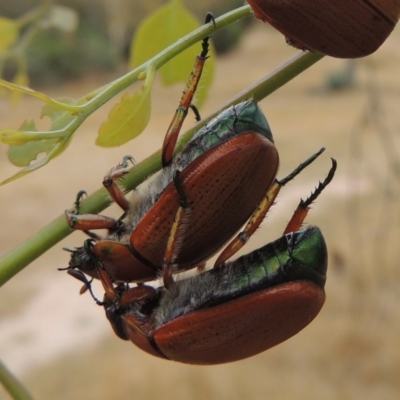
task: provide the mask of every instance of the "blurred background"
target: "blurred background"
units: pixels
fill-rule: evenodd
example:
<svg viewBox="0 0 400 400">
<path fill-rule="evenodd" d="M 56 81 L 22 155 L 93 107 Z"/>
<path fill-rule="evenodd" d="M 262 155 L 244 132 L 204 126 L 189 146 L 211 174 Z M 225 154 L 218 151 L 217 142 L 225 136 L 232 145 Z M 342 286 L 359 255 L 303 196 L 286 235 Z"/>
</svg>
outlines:
<svg viewBox="0 0 400 400">
<path fill-rule="evenodd" d="M 277 203 L 245 249 L 246 253 L 280 236 L 300 198 L 305 198 L 330 169 L 330 156 L 338 160 L 338 173 L 309 213 L 308 223 L 320 226 L 330 249 L 326 304 L 314 322 L 292 339 L 258 356 L 231 364 L 209 367 L 188 366 L 151 357 L 113 334 L 101 308 L 97 307 L 89 295 L 79 296 L 80 283 L 56 269 L 67 265 L 69 256 L 62 248 L 82 245 L 84 234 L 75 233 L 33 263 L 0 289 L 0 358 L 26 385 L 36 399 L 110 399 L 114 398 L 163 399 L 263 399 L 272 396 L 276 399 L 397 399 L 400 392 L 400 351 L 397 346 L 400 338 L 400 216 L 399 212 L 400 154 L 400 32 L 398 28 L 374 55 L 355 61 L 324 59 L 260 103 L 270 123 L 281 158 L 279 177 L 284 176 L 323 145 L 327 148 L 325 154 L 282 190 Z M 153 89 L 153 108 L 151 122 L 142 136 L 119 148 L 105 149 L 94 146 L 97 130 L 118 98 L 107 104 L 85 121 L 68 150 L 46 167 L 22 179 L 0 188 L 1 253 L 5 254 L 68 209 L 80 189 L 90 193 L 99 188 L 106 172 L 127 154 L 132 154 L 138 162 L 161 147 L 164 134 L 181 96 L 183 85 L 165 89 L 158 82 Z M 64 1 L 79 14 L 79 28 L 73 33 L 41 32 L 28 48 L 31 86 L 52 96 L 78 98 L 126 72 L 127 49 L 137 24 L 163 1 L 117 1 Z M 201 112 L 204 116 L 221 106 L 233 96 L 296 54 L 296 50 L 286 45 L 283 36 L 267 25 L 249 19 L 215 36 L 218 52 L 215 78 L 209 99 Z M 18 127 L 23 120 L 40 115 L 41 103 L 25 96 L 16 108 L 5 97 L 0 99 L 0 129 Z M 213 11 L 216 16 L 241 4 L 236 1 L 204 2 L 187 5 L 202 21 L 206 11 Z M 0 4 L 0 16 L 17 17 L 37 5 L 35 1 L 14 0 Z M 0 145 L 1 180 L 11 175 L 17 170 L 7 162 L 6 146 Z M 113 207 L 103 213 L 118 215 L 119 210 Z M 12 78 L 14 66 L 8 65 L 5 72 Z M 194 120 L 189 116 L 184 126 L 190 127 Z M 0 398 L 8 399 L 7 395 L 0 387 Z"/>
</svg>

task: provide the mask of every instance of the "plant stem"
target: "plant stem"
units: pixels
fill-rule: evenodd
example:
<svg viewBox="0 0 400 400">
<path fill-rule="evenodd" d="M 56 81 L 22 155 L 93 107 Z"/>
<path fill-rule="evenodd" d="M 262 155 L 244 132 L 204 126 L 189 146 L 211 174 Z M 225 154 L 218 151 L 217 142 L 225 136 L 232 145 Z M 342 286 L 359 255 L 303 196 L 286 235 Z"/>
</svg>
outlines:
<svg viewBox="0 0 400 400">
<path fill-rule="evenodd" d="M 8 370 L 4 364 L 0 360 L 0 381 L 13 399 L 18 400 L 33 400 L 33 398 L 22 384 L 22 383 L 18 381 L 12 373 Z"/>
</svg>

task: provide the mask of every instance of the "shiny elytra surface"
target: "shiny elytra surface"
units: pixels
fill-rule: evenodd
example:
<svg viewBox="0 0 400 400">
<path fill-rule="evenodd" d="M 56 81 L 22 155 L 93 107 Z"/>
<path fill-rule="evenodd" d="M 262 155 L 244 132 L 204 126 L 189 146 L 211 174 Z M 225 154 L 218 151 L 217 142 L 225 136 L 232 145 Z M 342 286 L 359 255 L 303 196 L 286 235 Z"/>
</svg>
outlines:
<svg viewBox="0 0 400 400">
<path fill-rule="evenodd" d="M 192 266 L 209 258 L 244 224 L 254 211 L 274 179 L 279 165 L 278 153 L 274 145 L 263 136 L 255 132 L 247 132 L 237 136 L 210 150 L 198 158 L 180 173 L 179 178 L 190 206 L 184 212 L 184 217 L 177 241 L 179 242 L 175 260 L 178 269 Z M 160 199 L 140 223 L 131 239 L 132 246 L 144 257 L 156 265 L 162 265 L 166 245 L 179 204 L 180 199 L 175 184 L 171 183 L 167 188 Z"/>
<path fill-rule="evenodd" d="M 324 303 L 325 297 L 323 289 L 311 282 L 293 282 L 254 293 L 212 308 L 199 311 L 183 317 L 178 318 L 158 329 L 154 334 L 153 339 L 164 356 L 171 360 L 192 364 L 208 365 L 225 363 L 247 358 L 262 352 L 286 340 L 299 332 L 312 321 L 319 312 Z M 134 330 L 133 335 L 138 336 L 133 328 L 126 324 L 128 330 Z"/>
<path fill-rule="evenodd" d="M 256 18 L 269 23 L 285 35 L 291 44 L 303 50 L 313 50 L 333 57 L 344 58 L 356 58 L 366 56 L 376 51 L 386 39 L 395 27 L 400 15 L 400 0 L 394 0 L 290 0 L 247 0 L 254 11 Z"/>
</svg>

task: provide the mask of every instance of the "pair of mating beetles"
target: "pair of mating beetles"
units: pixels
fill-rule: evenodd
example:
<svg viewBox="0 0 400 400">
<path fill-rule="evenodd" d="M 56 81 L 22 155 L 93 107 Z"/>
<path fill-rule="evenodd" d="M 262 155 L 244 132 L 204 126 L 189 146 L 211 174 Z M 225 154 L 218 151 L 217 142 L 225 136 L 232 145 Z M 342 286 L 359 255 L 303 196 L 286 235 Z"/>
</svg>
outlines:
<svg viewBox="0 0 400 400">
<path fill-rule="evenodd" d="M 333 178 L 336 167 L 335 160 L 327 177 L 306 201 L 301 201 L 281 238 L 232 262 L 226 261 L 241 248 L 261 223 L 282 187 L 319 156 L 323 149 L 304 162 L 283 180 L 276 180 L 279 158 L 267 120 L 255 102 L 251 100 L 230 107 L 196 133 L 184 149 L 173 158 L 173 153 L 179 132 L 192 101 L 207 55 L 209 37 L 202 41 L 202 52 L 197 58 L 188 84 L 165 138 L 162 153 L 163 170 L 155 176 L 132 202 L 128 202 L 115 181 L 126 172 L 129 158 L 108 173 L 103 182 L 112 199 L 125 211 L 118 220 L 103 216 L 79 215 L 79 197 L 74 211 L 65 212 L 71 228 L 85 231 L 90 237 L 83 246 L 72 250 L 68 272 L 86 284 L 84 288 L 91 289 L 88 277 L 100 279 L 105 291 L 103 302 L 95 299 L 102 306 L 115 332 L 121 339 L 130 340 L 144 351 L 162 358 L 193 364 L 217 364 L 239 360 L 260 353 L 298 333 L 318 314 L 325 300 L 324 288 L 327 265 L 327 248 L 323 237 L 317 226 L 300 229 L 310 205 Z M 205 262 L 229 242 L 211 270 L 204 271 Z M 197 267 L 198 273 L 188 278 L 175 280 L 175 274 Z M 90 230 L 107 228 L 109 233 L 105 239 Z M 156 288 L 145 283 L 159 278 L 163 278 L 163 285 Z"/>
</svg>

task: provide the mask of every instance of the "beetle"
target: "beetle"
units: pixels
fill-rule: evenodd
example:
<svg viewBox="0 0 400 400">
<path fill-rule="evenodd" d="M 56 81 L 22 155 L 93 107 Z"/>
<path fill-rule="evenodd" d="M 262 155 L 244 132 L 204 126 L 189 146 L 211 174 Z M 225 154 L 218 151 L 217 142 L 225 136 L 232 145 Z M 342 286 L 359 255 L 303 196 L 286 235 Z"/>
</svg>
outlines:
<svg viewBox="0 0 400 400">
<path fill-rule="evenodd" d="M 287 179 L 279 181 L 275 179 L 279 165 L 279 156 L 266 118 L 253 100 L 246 101 L 229 108 L 197 132 L 182 152 L 173 158 L 172 154 L 183 118 L 189 107 L 208 52 L 208 37 L 202 43 L 203 51 L 198 57 L 180 104 L 165 137 L 162 155 L 164 169 L 136 192 L 131 202 L 127 201 L 115 181 L 125 173 L 129 158 L 109 172 L 103 182 L 110 195 L 125 212 L 118 221 L 105 216 L 79 215 L 79 197 L 74 211 L 65 212 L 70 227 L 87 232 L 90 236 L 83 246 L 72 250 L 68 272 L 80 280 L 80 271 L 94 278 L 99 278 L 98 264 L 107 272 L 112 282 L 134 282 L 139 284 L 157 279 L 162 274 L 165 287 L 173 285 L 173 274 L 196 267 L 200 268 L 233 237 L 248 220 L 245 229 L 229 243 L 217 259 L 216 266 L 220 265 L 238 251 L 259 226 L 282 187 L 319 156 L 323 150 L 313 155 L 293 174 Z M 105 239 L 89 230 L 106 228 L 110 231 Z"/>
<path fill-rule="evenodd" d="M 364 57 L 373 53 L 380 47 L 394 29 L 400 16 L 400 0 L 389 0 L 385 1 L 377 0 L 313 0 L 309 1 L 301 0 L 248 0 L 256 18 L 268 23 L 285 35 L 288 43 L 302 50 L 316 51 L 329 56 L 340 58 L 355 58 Z"/>
<path fill-rule="evenodd" d="M 197 133 L 181 153 L 143 189 L 139 187 L 122 218 L 116 221 L 104 216 L 90 216 L 67 212 L 67 217 L 72 228 L 85 230 L 108 227 L 109 235 L 104 239 L 93 235 L 85 245 L 73 251 L 71 257 L 70 268 L 77 268 L 91 276 L 96 276 L 95 265 L 99 259 L 114 281 L 131 282 L 145 282 L 157 278 L 163 266 L 167 244 L 179 210 L 184 210 L 178 226 L 175 240 L 179 245 L 173 254 L 174 272 L 189 269 L 199 265 L 211 256 L 238 231 L 249 218 L 273 182 L 278 168 L 278 154 L 265 118 L 254 101 L 248 101 L 229 108 Z M 186 205 L 181 207 L 180 192 L 183 187 Z M 176 171 L 180 171 L 178 177 L 176 184 Z"/>
<path fill-rule="evenodd" d="M 129 203 L 115 181 L 127 171 L 129 157 L 108 173 L 103 182 L 111 197 L 124 210 L 124 214 L 117 220 L 105 216 L 79 215 L 79 197 L 75 209 L 66 212 L 67 220 L 71 228 L 86 231 L 91 238 L 82 246 L 72 250 L 68 272 L 76 277 L 76 270 L 81 271 L 94 278 L 98 278 L 98 263 L 106 270 L 113 282 L 132 282 L 141 283 L 157 279 L 162 271 L 165 286 L 171 285 L 173 273 L 201 266 L 227 243 L 250 218 L 249 235 L 256 229 L 284 183 L 276 183 L 275 177 L 279 166 L 279 156 L 266 118 L 252 99 L 229 108 L 197 132 L 182 152 L 173 158 L 173 153 L 181 125 L 190 106 L 208 53 L 208 37 L 202 41 L 202 53 L 198 56 L 186 89 L 165 137 L 162 152 L 163 170 L 133 193 L 133 198 Z M 241 239 L 236 239 L 218 263 L 230 257 L 241 244 Z M 90 230 L 104 228 L 110 231 L 105 239 Z M 308 163 L 312 161 L 320 154 L 316 154 Z"/>
<path fill-rule="evenodd" d="M 266 350 L 286 340 L 299 332 L 315 318 L 324 304 L 325 296 L 324 288 L 327 268 L 327 246 L 320 230 L 316 227 L 300 228 L 311 204 L 334 177 L 336 162 L 332 160 L 333 165 L 327 177 L 306 201 L 301 201 L 281 238 L 233 261 L 182 280 L 178 280 L 168 289 L 163 286 L 156 289 L 151 298 L 145 296 L 141 299 L 137 292 L 143 293 L 141 287 L 130 287 L 126 284 L 114 285 L 104 270 L 100 270 L 100 277 L 106 293 L 103 302 L 96 300 L 104 309 L 114 331 L 122 339 L 131 341 L 138 347 L 151 355 L 184 363 L 206 365 L 226 363 L 250 357 Z"/>
</svg>

